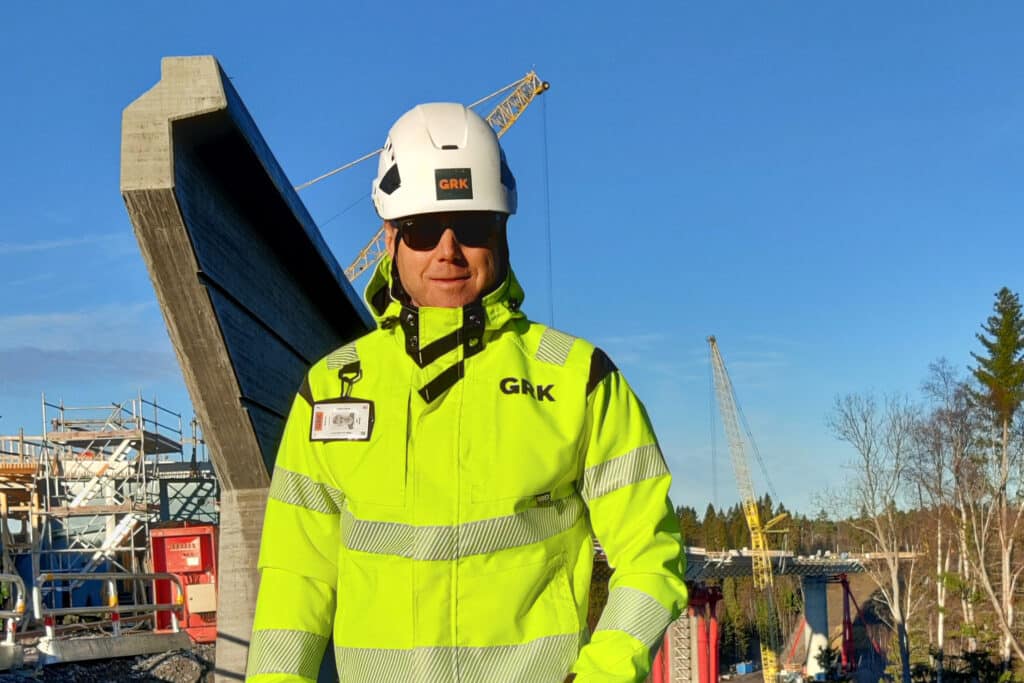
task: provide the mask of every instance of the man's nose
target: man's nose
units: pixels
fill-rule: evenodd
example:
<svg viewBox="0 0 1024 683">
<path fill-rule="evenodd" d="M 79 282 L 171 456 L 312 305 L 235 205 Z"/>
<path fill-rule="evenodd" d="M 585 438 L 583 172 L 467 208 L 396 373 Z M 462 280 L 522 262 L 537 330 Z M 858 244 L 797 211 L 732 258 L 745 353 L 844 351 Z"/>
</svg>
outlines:
<svg viewBox="0 0 1024 683">
<path fill-rule="evenodd" d="M 461 254 L 461 246 L 454 232 L 451 228 L 446 228 L 442 234 L 438 244 L 439 255 L 443 257 L 455 257 Z"/>
</svg>

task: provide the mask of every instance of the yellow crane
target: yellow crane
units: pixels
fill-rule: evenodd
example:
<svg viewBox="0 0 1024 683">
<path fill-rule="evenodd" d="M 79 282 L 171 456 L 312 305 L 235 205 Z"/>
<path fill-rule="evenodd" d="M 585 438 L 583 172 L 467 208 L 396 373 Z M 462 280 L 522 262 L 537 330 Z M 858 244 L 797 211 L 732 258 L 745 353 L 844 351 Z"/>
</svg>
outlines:
<svg viewBox="0 0 1024 683">
<path fill-rule="evenodd" d="M 469 108 L 474 108 L 500 95 L 506 95 L 485 118 L 500 138 L 518 119 L 534 99 L 550 87 L 549 83 L 540 79 L 535 71 L 531 70 L 522 78 L 517 80 L 469 105 Z M 364 272 L 375 265 L 385 253 L 385 234 L 383 224 L 367 245 L 363 247 L 355 259 L 345 270 L 346 276 L 350 282 L 355 280 Z M 375 156 L 382 150 L 378 149 L 357 159 L 298 186 L 294 189 L 300 190 Z"/>
<path fill-rule="evenodd" d="M 787 516 L 782 513 L 766 523 L 762 523 L 747 463 L 747 456 L 738 421 L 738 411 L 733 387 L 714 336 L 709 336 L 707 340 L 709 344 L 717 402 L 728 441 L 731 457 L 744 515 L 750 532 L 754 587 L 759 599 L 766 603 L 768 620 L 767 633 L 761 633 L 759 638 L 762 661 L 763 680 L 767 683 L 775 683 L 778 670 L 776 653 L 779 649 L 773 588 L 773 574 L 767 534 Z"/>
</svg>

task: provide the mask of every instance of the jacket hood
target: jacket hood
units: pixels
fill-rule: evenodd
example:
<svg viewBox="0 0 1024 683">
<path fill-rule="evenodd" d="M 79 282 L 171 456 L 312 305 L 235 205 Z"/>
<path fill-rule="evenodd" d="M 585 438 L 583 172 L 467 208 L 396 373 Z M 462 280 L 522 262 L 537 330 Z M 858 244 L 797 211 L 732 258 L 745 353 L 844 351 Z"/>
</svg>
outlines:
<svg viewBox="0 0 1024 683">
<path fill-rule="evenodd" d="M 379 327 L 389 327 L 397 321 L 403 309 L 403 303 L 394 297 L 392 291 L 392 258 L 385 254 L 378 263 L 364 292 L 364 299 Z M 504 279 L 497 287 L 484 296 L 480 302 L 486 314 L 486 329 L 498 329 L 505 325 L 508 321 L 526 316 L 520 310 L 525 294 L 510 265 Z M 463 309 L 455 308 L 417 307 L 405 303 L 404 307 L 417 309 L 420 316 L 457 319 L 461 321 Z"/>
</svg>

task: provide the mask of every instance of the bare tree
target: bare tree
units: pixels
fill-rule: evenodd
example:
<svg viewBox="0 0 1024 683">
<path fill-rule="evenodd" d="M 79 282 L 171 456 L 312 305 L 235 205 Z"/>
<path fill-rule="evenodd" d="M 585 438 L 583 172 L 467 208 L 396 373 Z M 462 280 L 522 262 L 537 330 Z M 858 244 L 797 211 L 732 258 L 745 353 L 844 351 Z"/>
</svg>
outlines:
<svg viewBox="0 0 1024 683">
<path fill-rule="evenodd" d="M 1024 661 L 1024 651 L 1019 634 L 1014 628 L 1014 593 L 1024 566 L 1013 560 L 1016 541 L 1020 538 L 1024 524 L 1024 502 L 1021 479 L 1019 475 L 1020 448 L 1009 448 L 1011 431 L 1004 431 L 1007 448 L 1000 434 L 982 441 L 981 455 L 969 453 L 956 464 L 955 494 L 962 525 L 960 535 L 965 546 L 965 559 L 972 578 L 988 600 L 997 629 L 1001 633 L 1000 652 L 1004 670 L 1009 670 L 1011 653 Z"/>
<path fill-rule="evenodd" d="M 919 410 L 905 399 L 887 398 L 881 408 L 872 394 L 849 394 L 837 398 L 826 422 L 835 436 L 853 447 L 856 457 L 849 467 L 845 502 L 848 508 L 850 524 L 873 542 L 880 557 L 880 565 L 869 565 L 868 572 L 878 587 L 891 618 L 890 626 L 897 636 L 903 682 L 910 682 L 910 645 L 907 625 L 916 604 L 914 571 L 917 555 L 908 543 L 905 517 L 899 513 L 908 484 L 920 414 Z"/>
<path fill-rule="evenodd" d="M 965 382 L 947 360 L 941 359 L 929 365 L 929 375 L 922 387 L 931 409 L 919 426 L 912 470 L 912 474 L 921 492 L 921 509 L 931 509 L 934 525 L 934 580 L 936 615 L 935 663 L 938 683 L 942 683 L 946 645 L 945 622 L 949 588 L 955 577 L 960 586 L 971 586 L 970 566 L 964 561 L 967 550 L 968 536 L 959 532 L 963 529 L 963 508 L 958 503 L 954 473 L 964 461 L 975 438 L 976 422 L 970 399 L 970 391 Z M 960 601 L 964 622 L 972 633 L 975 623 L 973 602 L 969 598 L 969 593 L 960 590 Z M 976 639 L 971 635 L 967 649 L 976 650 Z M 957 561 L 957 576 L 950 571 L 954 555 Z"/>
</svg>

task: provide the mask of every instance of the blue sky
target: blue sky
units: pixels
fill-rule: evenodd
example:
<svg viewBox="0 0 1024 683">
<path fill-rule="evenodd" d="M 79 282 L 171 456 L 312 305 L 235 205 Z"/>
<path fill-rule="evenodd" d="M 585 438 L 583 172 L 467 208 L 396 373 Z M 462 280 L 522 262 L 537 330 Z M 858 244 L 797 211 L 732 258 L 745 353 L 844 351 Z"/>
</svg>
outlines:
<svg viewBox="0 0 1024 683">
<path fill-rule="evenodd" d="M 728 506 L 737 499 L 724 436 L 713 429 L 706 335 L 715 334 L 776 491 L 791 508 L 811 513 L 822 490 L 839 487 L 851 452 L 828 433 L 823 422 L 836 394 L 857 391 L 916 393 L 929 363 L 942 355 L 966 370 L 977 332 L 1001 286 L 1023 291 L 1024 167 L 1024 4 L 1007 3 L 517 3 L 502 11 L 487 3 L 209 3 L 7 3 L 0 11 L 4 164 L 0 188 L 0 433 L 40 430 L 40 394 L 72 404 L 106 404 L 142 393 L 189 415 L 192 410 L 118 190 L 121 109 L 158 81 L 161 56 L 213 54 L 220 60 L 287 174 L 296 185 L 380 146 L 391 122 L 418 101 L 473 101 L 535 68 L 552 86 L 503 140 L 520 187 L 520 211 L 510 224 L 514 266 L 527 290 L 526 311 L 542 321 L 595 341 L 609 352 L 647 405 L 676 478 L 672 498 L 702 511 L 709 501 Z M 347 264 L 377 227 L 367 193 L 375 165 L 366 164 L 301 193 L 341 264 Z M 766 490 L 754 463 L 755 488 Z"/>
</svg>

